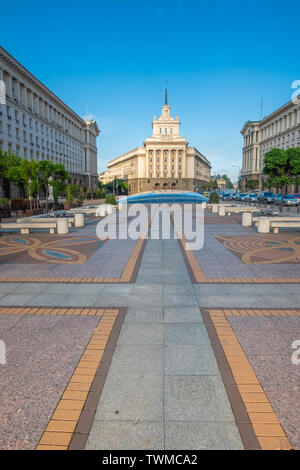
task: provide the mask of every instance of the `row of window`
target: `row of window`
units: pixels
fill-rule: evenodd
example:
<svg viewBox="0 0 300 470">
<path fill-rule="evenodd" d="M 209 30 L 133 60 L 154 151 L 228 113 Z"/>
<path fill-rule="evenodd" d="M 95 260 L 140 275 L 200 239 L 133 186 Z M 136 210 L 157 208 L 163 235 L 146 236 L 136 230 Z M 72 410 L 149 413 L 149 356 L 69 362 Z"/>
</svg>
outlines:
<svg viewBox="0 0 300 470">
<path fill-rule="evenodd" d="M 247 146 L 256 143 L 263 141 L 271 137 L 275 137 L 278 134 L 293 127 L 292 125 L 288 125 L 287 127 L 281 127 L 279 124 L 279 128 L 275 126 L 275 122 L 272 126 L 271 124 L 268 128 L 263 129 L 259 131 L 255 131 L 251 133 L 246 135 L 244 138 L 244 146 Z M 290 134 L 286 135 L 288 136 L 283 136 L 280 138 L 284 139 L 288 139 L 290 138 Z M 300 130 L 297 131 L 298 137 L 300 136 Z M 261 138 L 259 140 L 259 133 L 261 134 Z M 297 134 L 295 132 L 291 134 L 293 135 Z"/>
<path fill-rule="evenodd" d="M 168 177 L 167 173 L 163 173 L 163 176 L 159 173 L 158 172 L 155 176 L 153 173 L 149 173 L 149 177 L 151 178 L 154 177 L 159 178 L 163 177 L 166 178 Z M 178 174 L 179 179 L 180 178 L 182 177 L 182 173 L 180 171 Z M 171 177 L 175 178 L 175 173 L 173 173 L 175 172 L 171 173 Z"/>
<path fill-rule="evenodd" d="M 164 155 L 168 155 L 169 153 L 169 151 L 168 150 L 160 151 L 162 150 L 156 150 L 155 152 L 157 157 L 158 156 L 163 152 Z M 176 152 L 175 150 L 171 150 L 171 155 L 174 156 L 175 156 Z M 149 150 L 149 155 L 152 156 L 154 152 L 153 150 Z M 180 151 L 179 149 L 178 154 L 180 157 L 183 153 L 183 151 L 181 150 Z"/>
<path fill-rule="evenodd" d="M 80 139 L 81 127 L 76 124 L 68 117 L 45 99 L 29 88 L 15 78 L 11 76 L 5 69 L 2 74 L 6 89 L 6 96 L 12 100 L 17 104 L 22 106 L 29 111 L 36 114 L 45 120 L 53 123 L 61 127 L 72 136 Z"/>
<path fill-rule="evenodd" d="M 38 133 L 44 134 L 48 137 L 58 140 L 64 145 L 68 145 L 78 147 L 81 145 L 73 139 L 66 136 L 62 133 L 56 131 L 51 128 L 40 123 L 32 118 L 25 115 L 16 110 L 14 110 L 8 106 L 6 106 L 6 109 L 8 121 L 12 121 L 12 124 L 7 124 L 14 126 L 21 125 L 25 128 L 30 127 L 28 128 L 34 130 Z M 1 110 L 0 115 L 4 115 Z M 14 117 L 14 120 L 11 118 Z"/>
<path fill-rule="evenodd" d="M 21 140 L 25 143 L 29 142 L 32 145 L 39 147 L 41 146 L 42 149 L 58 153 L 61 155 L 64 153 L 67 157 L 79 160 L 82 156 L 81 147 L 76 145 L 76 149 L 74 152 L 74 145 L 69 150 L 69 145 L 67 144 L 65 149 L 61 144 L 54 144 L 54 143 L 39 137 L 40 136 L 35 136 L 24 131 L 21 134 L 19 128 L 15 128 L 15 136 L 17 140 Z M 7 124 L 7 131 L 8 137 L 13 137 L 12 126 Z M 2 121 L 0 121 L 0 134 L 4 132 L 3 125 Z"/>
<path fill-rule="evenodd" d="M 14 148 L 13 143 L 8 142 L 6 149 L 3 141 L 0 141 L 0 150 L 15 151 L 19 155 L 27 159 L 33 159 L 37 161 L 44 160 L 48 160 L 54 163 L 63 163 L 67 171 L 77 172 L 81 172 L 82 168 L 81 163 L 75 162 L 70 161 L 66 156 L 60 157 L 49 154 L 42 152 L 32 150 L 25 147 L 22 147 L 18 145 Z"/>
</svg>

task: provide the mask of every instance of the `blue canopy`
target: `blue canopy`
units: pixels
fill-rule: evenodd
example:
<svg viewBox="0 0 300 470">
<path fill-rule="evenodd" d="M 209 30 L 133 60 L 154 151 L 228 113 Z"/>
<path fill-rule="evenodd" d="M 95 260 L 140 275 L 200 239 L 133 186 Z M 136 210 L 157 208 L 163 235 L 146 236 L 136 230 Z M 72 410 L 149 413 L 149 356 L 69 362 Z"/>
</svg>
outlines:
<svg viewBox="0 0 300 470">
<path fill-rule="evenodd" d="M 165 192 L 167 193 L 159 192 L 150 192 L 148 193 L 144 193 L 128 196 L 117 201 L 117 203 L 123 203 L 132 204 L 136 203 L 145 204 L 152 204 L 156 203 L 160 204 L 165 203 L 197 203 L 208 202 L 208 198 L 200 194 L 192 192 Z"/>
</svg>

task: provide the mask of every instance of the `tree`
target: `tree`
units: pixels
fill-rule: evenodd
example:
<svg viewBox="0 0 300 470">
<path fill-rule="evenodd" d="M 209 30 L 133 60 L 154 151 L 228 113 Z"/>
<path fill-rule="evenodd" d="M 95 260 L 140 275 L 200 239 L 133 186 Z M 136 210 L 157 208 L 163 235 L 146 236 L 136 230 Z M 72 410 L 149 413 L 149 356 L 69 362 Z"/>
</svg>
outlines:
<svg viewBox="0 0 300 470">
<path fill-rule="evenodd" d="M 126 181 L 122 179 L 115 178 L 114 180 L 110 182 L 105 185 L 105 189 L 111 192 L 116 192 L 114 193 L 119 194 L 120 191 L 122 194 L 127 192 L 129 186 L 127 181 Z"/>
<path fill-rule="evenodd" d="M 20 169 L 21 159 L 16 153 L 12 152 L 4 152 L 0 150 L 0 177 L 5 179 L 16 184 L 20 185 L 21 183 Z"/>
<path fill-rule="evenodd" d="M 37 167 L 38 177 L 45 191 L 46 199 L 46 212 L 48 209 L 49 187 L 49 183 L 57 191 L 61 189 L 57 183 L 61 184 L 65 184 L 65 181 L 69 178 L 69 174 L 66 171 L 64 165 L 60 163 L 56 164 L 47 160 L 37 162 Z M 53 182 L 56 181 L 56 183 Z"/>
<path fill-rule="evenodd" d="M 277 187 L 281 189 L 282 198 L 281 199 L 280 212 L 282 211 L 283 205 L 283 199 L 286 186 L 290 184 L 297 184 L 300 180 L 300 150 L 299 146 L 294 148 L 290 148 L 286 150 L 275 148 L 265 154 L 263 173 L 268 176 L 266 183 L 269 187 Z"/>
<path fill-rule="evenodd" d="M 211 179 L 208 185 L 208 188 L 211 189 L 218 189 L 218 184 L 216 179 Z"/>
<path fill-rule="evenodd" d="M 248 180 L 245 185 L 246 189 L 250 190 L 254 190 L 258 188 L 259 184 L 259 181 L 255 179 L 251 179 L 253 180 Z"/>
<path fill-rule="evenodd" d="M 226 188 L 229 189 L 233 189 L 234 186 L 233 185 L 230 179 L 227 175 L 222 175 L 222 177 L 226 182 Z"/>
<path fill-rule="evenodd" d="M 30 208 L 32 211 L 32 199 L 37 192 L 39 188 L 38 189 L 37 170 L 37 162 L 33 160 L 29 160 L 23 159 L 20 164 L 19 171 L 20 176 L 20 180 L 24 186 L 25 195 L 29 197 L 30 204 Z"/>
</svg>

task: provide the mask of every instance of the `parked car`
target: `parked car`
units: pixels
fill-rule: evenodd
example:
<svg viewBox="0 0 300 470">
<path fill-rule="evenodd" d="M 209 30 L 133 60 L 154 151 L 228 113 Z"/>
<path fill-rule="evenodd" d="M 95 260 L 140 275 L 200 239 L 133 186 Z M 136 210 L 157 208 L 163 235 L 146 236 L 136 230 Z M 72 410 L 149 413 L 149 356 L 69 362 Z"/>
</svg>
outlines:
<svg viewBox="0 0 300 470">
<path fill-rule="evenodd" d="M 274 202 L 274 194 L 275 193 L 271 192 L 262 191 L 259 196 L 258 199 L 259 202 L 261 203 L 265 203 L 269 204 L 273 202 Z"/>
<path fill-rule="evenodd" d="M 300 193 L 294 193 L 294 197 L 298 199 L 300 203 Z"/>
<path fill-rule="evenodd" d="M 249 193 L 239 193 L 237 200 L 239 201 L 243 201 L 247 200 L 248 194 Z"/>
<path fill-rule="evenodd" d="M 288 194 L 284 196 L 283 200 L 283 204 L 287 206 L 298 206 L 299 204 L 299 200 L 293 195 L 295 194 Z"/>
<path fill-rule="evenodd" d="M 256 193 L 251 193 L 250 195 L 249 193 L 248 201 L 251 202 L 258 202 L 258 194 Z"/>
<path fill-rule="evenodd" d="M 276 194 L 274 197 L 274 201 L 273 203 L 277 205 L 280 205 L 281 203 L 282 195 L 280 194 Z"/>
<path fill-rule="evenodd" d="M 290 206 L 297 206 L 300 204 L 300 200 L 297 198 L 296 198 L 294 194 L 288 194 L 283 196 L 283 205 Z M 275 204 L 280 205 L 281 203 L 282 195 L 276 195 L 275 200 Z"/>
</svg>

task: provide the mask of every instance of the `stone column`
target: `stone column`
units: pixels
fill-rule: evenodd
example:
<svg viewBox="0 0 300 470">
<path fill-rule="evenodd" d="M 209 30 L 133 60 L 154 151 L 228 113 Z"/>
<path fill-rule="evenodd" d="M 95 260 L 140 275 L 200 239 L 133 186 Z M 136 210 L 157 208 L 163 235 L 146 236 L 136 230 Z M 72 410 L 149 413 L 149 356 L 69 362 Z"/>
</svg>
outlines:
<svg viewBox="0 0 300 470">
<path fill-rule="evenodd" d="M 12 98 L 12 78 L 9 74 L 8 76 L 7 84 L 7 88 L 6 92 L 9 97 Z"/>
<path fill-rule="evenodd" d="M 57 221 L 57 233 L 60 234 L 65 234 L 69 233 L 68 220 L 67 218 L 58 218 Z"/>
<path fill-rule="evenodd" d="M 218 215 L 221 216 L 225 216 L 225 206 L 221 204 L 221 205 L 218 206 Z"/>
<path fill-rule="evenodd" d="M 75 227 L 84 227 L 85 223 L 84 218 L 84 214 L 80 213 L 76 213 L 74 217 L 75 221 Z"/>
<path fill-rule="evenodd" d="M 257 229 L 259 233 L 269 233 L 270 231 L 270 220 L 268 218 L 261 217 L 258 221 L 258 225 Z"/>
<path fill-rule="evenodd" d="M 252 226 L 252 213 L 248 213 L 246 212 L 242 214 L 242 226 L 244 227 L 248 227 Z"/>
<path fill-rule="evenodd" d="M 146 150 L 146 178 L 150 177 L 149 176 L 149 159 L 148 150 Z"/>
</svg>

